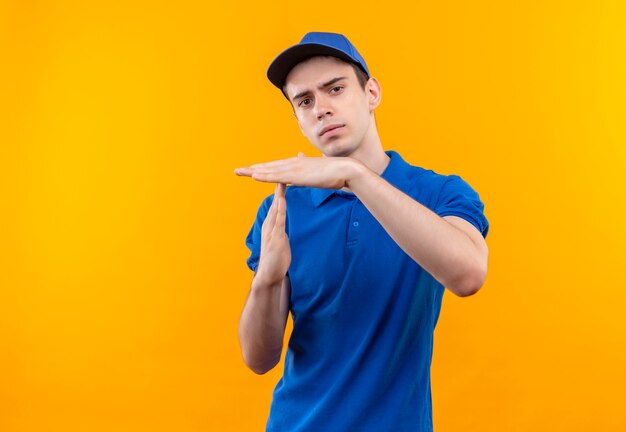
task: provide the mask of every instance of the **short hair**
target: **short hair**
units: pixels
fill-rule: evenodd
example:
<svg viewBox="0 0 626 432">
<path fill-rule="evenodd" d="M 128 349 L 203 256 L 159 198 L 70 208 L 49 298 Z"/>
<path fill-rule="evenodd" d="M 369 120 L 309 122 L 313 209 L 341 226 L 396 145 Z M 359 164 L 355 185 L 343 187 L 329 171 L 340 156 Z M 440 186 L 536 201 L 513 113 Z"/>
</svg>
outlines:
<svg viewBox="0 0 626 432">
<path fill-rule="evenodd" d="M 357 80 L 362 89 L 365 90 L 365 86 L 369 79 L 369 77 L 365 71 L 360 67 L 356 64 L 351 62 L 346 62 L 343 60 L 338 58 L 338 59 L 352 66 L 353 70 L 354 69 Z M 284 84 L 281 89 L 281 91 L 285 97 L 290 102 L 289 98 L 286 92 L 286 84 Z"/>
</svg>

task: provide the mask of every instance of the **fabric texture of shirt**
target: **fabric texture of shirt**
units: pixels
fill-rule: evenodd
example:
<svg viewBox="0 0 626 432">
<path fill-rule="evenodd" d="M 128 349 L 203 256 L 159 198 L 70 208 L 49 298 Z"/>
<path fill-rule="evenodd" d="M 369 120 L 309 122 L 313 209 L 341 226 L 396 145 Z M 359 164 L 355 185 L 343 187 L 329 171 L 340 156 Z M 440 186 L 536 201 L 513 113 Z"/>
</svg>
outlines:
<svg viewBox="0 0 626 432">
<path fill-rule="evenodd" d="M 293 257 L 288 272 L 291 286 L 290 305 L 293 327 L 285 358 L 283 376 L 275 387 L 266 431 L 313 432 L 362 432 L 402 431 L 421 432 L 433 431 L 430 373 L 433 346 L 433 333 L 439 316 L 444 287 L 403 251 L 399 247 L 355 195 L 345 191 L 292 186 L 286 189 L 287 214 L 286 229 Z M 396 152 L 388 151 L 390 162 L 380 177 L 440 216 L 457 215 L 473 224 L 485 238 L 489 227 L 479 195 L 460 176 L 439 174 L 407 163 Z M 259 261 L 262 225 L 273 199 L 273 194 L 264 200 L 246 240 L 251 253 L 246 263 L 255 273 Z"/>
</svg>

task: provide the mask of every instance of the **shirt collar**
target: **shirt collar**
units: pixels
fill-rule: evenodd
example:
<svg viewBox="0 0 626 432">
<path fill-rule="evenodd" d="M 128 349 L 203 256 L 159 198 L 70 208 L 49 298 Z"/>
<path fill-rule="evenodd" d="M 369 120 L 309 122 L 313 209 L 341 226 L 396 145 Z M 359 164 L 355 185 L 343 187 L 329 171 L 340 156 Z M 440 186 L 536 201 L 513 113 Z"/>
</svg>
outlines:
<svg viewBox="0 0 626 432">
<path fill-rule="evenodd" d="M 391 158 L 387 166 L 381 175 L 381 177 L 391 184 L 402 190 L 405 188 L 408 177 L 407 173 L 411 166 L 406 162 L 402 158 L 396 151 L 386 151 L 385 153 Z M 311 188 L 311 196 L 312 202 L 315 207 L 319 207 L 323 203 L 332 195 L 333 195 L 338 191 L 330 189 Z"/>
<path fill-rule="evenodd" d="M 311 197 L 314 207 L 318 207 L 332 195 L 337 191 L 330 189 L 311 188 Z"/>
</svg>

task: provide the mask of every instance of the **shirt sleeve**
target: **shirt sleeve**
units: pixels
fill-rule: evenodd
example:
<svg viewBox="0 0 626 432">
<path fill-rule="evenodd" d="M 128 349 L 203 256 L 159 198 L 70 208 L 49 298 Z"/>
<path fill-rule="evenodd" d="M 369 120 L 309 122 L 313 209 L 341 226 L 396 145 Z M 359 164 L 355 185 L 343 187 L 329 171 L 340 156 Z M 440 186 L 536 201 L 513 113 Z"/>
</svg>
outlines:
<svg viewBox="0 0 626 432">
<path fill-rule="evenodd" d="M 256 273 L 259 261 L 261 244 L 261 234 L 262 226 L 273 200 L 274 195 L 271 195 L 264 200 L 258 210 L 256 218 L 246 238 L 246 246 L 250 249 L 251 253 L 247 261 L 247 265 L 252 271 Z"/>
<path fill-rule="evenodd" d="M 466 220 L 476 227 L 485 239 L 489 229 L 489 223 L 484 213 L 484 204 L 480 199 L 479 194 L 465 181 L 457 175 L 448 175 L 441 190 L 435 211 L 440 217 L 451 215 L 460 217 Z"/>
</svg>

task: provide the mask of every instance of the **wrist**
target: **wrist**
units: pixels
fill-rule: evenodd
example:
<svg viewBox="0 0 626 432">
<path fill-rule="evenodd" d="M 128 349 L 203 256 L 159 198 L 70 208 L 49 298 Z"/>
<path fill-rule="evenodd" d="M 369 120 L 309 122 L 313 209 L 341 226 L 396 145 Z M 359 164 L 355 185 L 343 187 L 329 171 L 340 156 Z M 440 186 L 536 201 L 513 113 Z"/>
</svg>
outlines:
<svg viewBox="0 0 626 432">
<path fill-rule="evenodd" d="M 349 165 L 346 171 L 348 174 L 346 178 L 346 185 L 351 191 L 360 182 L 362 182 L 363 178 L 372 172 L 367 166 L 358 160 L 349 158 Z"/>
<path fill-rule="evenodd" d="M 264 291 L 269 290 L 273 288 L 279 288 L 282 283 L 282 279 L 278 280 L 269 277 L 260 269 L 255 275 L 252 282 L 251 289 L 255 291 Z"/>
</svg>

